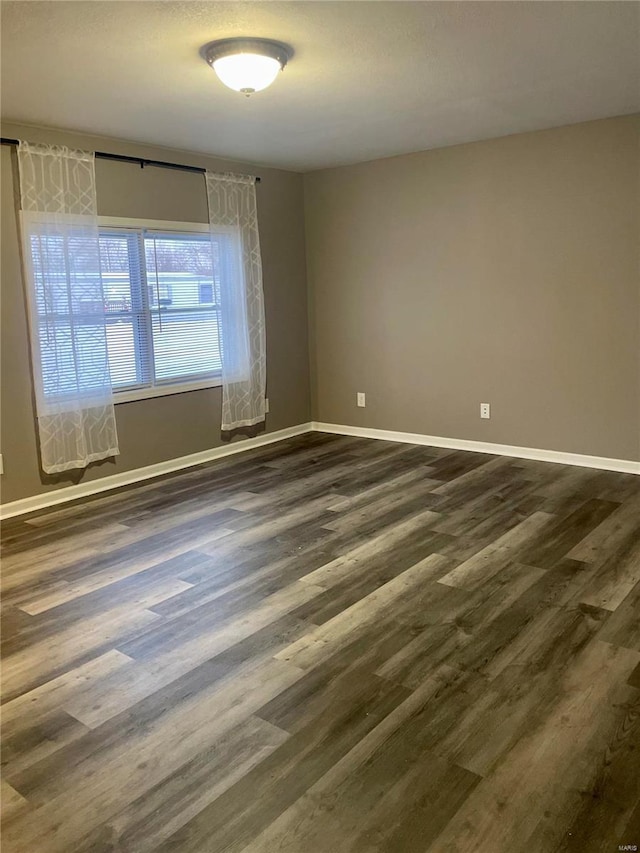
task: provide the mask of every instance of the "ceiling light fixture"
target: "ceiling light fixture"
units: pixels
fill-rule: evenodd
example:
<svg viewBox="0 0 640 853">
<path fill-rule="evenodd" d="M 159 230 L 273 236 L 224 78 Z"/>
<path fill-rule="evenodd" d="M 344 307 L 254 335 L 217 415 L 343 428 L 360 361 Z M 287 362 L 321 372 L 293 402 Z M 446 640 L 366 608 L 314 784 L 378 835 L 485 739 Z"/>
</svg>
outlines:
<svg viewBox="0 0 640 853">
<path fill-rule="evenodd" d="M 221 81 L 230 88 L 248 96 L 264 89 L 273 83 L 278 73 L 283 70 L 287 62 L 291 58 L 292 52 L 286 45 L 277 42 L 259 38 L 231 38 L 212 42 L 204 46 L 202 50 L 205 59 L 214 70 Z"/>
</svg>

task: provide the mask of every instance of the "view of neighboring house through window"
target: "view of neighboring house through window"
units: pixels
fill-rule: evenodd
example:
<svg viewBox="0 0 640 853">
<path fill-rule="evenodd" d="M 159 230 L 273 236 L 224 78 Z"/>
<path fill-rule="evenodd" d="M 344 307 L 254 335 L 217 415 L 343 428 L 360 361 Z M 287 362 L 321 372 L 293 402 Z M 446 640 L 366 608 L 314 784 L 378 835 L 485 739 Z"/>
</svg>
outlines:
<svg viewBox="0 0 640 853">
<path fill-rule="evenodd" d="M 109 229 L 100 230 L 101 265 L 107 323 L 107 342 L 113 388 L 115 392 L 195 382 L 219 375 L 221 368 L 220 333 L 220 246 L 211 243 L 210 235 L 178 232 L 162 233 L 138 229 Z"/>
</svg>

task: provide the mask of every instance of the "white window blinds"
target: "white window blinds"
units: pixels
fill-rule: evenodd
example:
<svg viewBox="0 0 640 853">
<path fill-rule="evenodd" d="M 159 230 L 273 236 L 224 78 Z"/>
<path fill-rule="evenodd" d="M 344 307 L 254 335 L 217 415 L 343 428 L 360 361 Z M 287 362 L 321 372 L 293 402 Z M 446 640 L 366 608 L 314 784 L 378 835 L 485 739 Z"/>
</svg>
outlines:
<svg viewBox="0 0 640 853">
<path fill-rule="evenodd" d="M 197 381 L 221 374 L 220 336 L 220 293 L 219 253 L 217 243 L 212 244 L 209 235 L 174 232 L 164 233 L 141 229 L 119 230 L 103 229 L 100 233 L 101 262 L 107 320 L 107 336 L 109 360 L 114 391 L 129 390 Z"/>
</svg>

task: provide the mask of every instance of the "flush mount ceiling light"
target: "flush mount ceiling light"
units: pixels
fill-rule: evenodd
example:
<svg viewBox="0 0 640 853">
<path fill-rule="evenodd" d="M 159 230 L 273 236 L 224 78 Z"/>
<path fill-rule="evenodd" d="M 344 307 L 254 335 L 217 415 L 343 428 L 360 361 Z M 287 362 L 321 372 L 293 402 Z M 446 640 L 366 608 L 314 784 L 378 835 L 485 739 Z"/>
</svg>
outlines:
<svg viewBox="0 0 640 853">
<path fill-rule="evenodd" d="M 214 70 L 221 81 L 230 88 L 248 96 L 264 89 L 271 85 L 279 72 L 283 69 L 293 53 L 286 45 L 273 41 L 257 38 L 231 38 L 212 42 L 201 49 L 204 57 Z"/>
</svg>

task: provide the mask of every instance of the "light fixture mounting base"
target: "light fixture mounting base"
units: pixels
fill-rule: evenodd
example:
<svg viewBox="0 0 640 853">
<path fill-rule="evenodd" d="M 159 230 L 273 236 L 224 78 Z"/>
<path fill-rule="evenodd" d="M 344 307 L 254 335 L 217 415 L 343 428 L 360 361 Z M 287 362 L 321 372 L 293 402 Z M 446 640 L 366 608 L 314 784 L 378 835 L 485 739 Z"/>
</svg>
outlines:
<svg viewBox="0 0 640 853">
<path fill-rule="evenodd" d="M 270 57 L 278 61 L 283 69 L 294 53 L 289 46 L 283 43 L 263 38 L 254 38 L 239 37 L 216 40 L 204 45 L 200 53 L 211 67 L 215 61 L 225 56 L 242 53 L 252 53 Z"/>
</svg>

